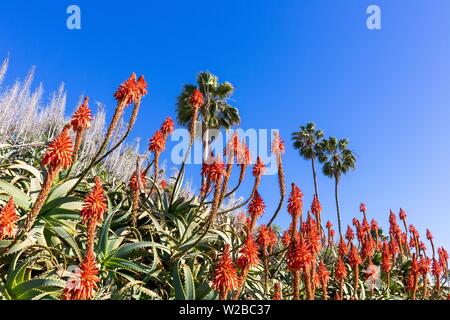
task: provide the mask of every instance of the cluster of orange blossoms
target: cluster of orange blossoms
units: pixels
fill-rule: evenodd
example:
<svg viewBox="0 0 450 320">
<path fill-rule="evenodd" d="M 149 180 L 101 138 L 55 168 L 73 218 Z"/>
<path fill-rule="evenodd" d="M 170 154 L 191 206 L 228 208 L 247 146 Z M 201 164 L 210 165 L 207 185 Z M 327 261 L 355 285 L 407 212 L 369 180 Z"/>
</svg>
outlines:
<svg viewBox="0 0 450 320">
<path fill-rule="evenodd" d="M 103 220 L 104 214 L 107 210 L 108 206 L 103 187 L 99 178 L 95 177 L 95 183 L 91 192 L 85 197 L 83 206 L 80 212 L 83 222 L 87 226 L 86 245 L 86 255 L 78 270 L 72 274 L 68 281 L 62 297 L 67 300 L 89 300 L 94 297 L 97 285 L 100 280 L 98 276 L 99 271 L 96 265 L 96 260 L 94 250 L 94 244 L 96 232 L 96 225 Z"/>
<path fill-rule="evenodd" d="M 142 97 L 147 94 L 147 83 L 142 75 L 136 80 L 136 74 L 132 73 L 130 77 L 120 85 L 114 95 L 115 99 L 117 100 L 119 104 L 124 106 L 128 105 L 132 103 L 138 103 Z"/>
<path fill-rule="evenodd" d="M 10 239 L 14 238 L 17 232 L 17 222 L 19 218 L 15 208 L 14 201 L 11 196 L 9 200 L 6 204 L 0 211 L 0 241 L 8 238 Z"/>
</svg>

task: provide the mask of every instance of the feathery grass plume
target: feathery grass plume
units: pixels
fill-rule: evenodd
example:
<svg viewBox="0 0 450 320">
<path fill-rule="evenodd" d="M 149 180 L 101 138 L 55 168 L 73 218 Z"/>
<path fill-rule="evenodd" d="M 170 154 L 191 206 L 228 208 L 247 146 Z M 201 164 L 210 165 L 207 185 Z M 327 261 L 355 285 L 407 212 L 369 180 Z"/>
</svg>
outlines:
<svg viewBox="0 0 450 320">
<path fill-rule="evenodd" d="M 52 186 L 53 181 L 61 170 L 69 168 L 72 162 L 72 156 L 73 150 L 72 141 L 68 133 L 68 128 L 66 127 L 49 145 L 42 159 L 42 165 L 48 168 L 46 177 L 41 190 L 34 204 L 28 214 L 25 223 L 24 232 L 28 233 L 31 229 L 45 202 Z"/>
<path fill-rule="evenodd" d="M 222 254 L 215 268 L 214 278 L 213 283 L 213 288 L 218 291 L 220 300 L 226 300 L 230 292 L 234 290 L 238 287 L 238 279 L 237 272 L 234 266 L 230 253 L 230 244 L 225 244 Z"/>
<path fill-rule="evenodd" d="M 16 236 L 17 230 L 17 222 L 19 218 L 15 206 L 13 197 L 10 197 L 8 201 L 5 205 L 0 212 L 0 240 L 8 239 L 12 239 Z"/>
<path fill-rule="evenodd" d="M 73 154 L 72 157 L 72 163 L 75 163 L 77 160 L 78 154 L 81 144 L 85 130 L 89 128 L 93 119 L 90 109 L 88 105 L 89 97 L 85 97 L 83 102 L 77 109 L 73 115 L 70 123 L 76 135 Z"/>
<path fill-rule="evenodd" d="M 96 260 L 95 256 L 93 252 L 89 252 L 86 256 L 79 268 L 70 277 L 66 284 L 63 294 L 62 299 L 65 300 L 90 300 L 94 298 L 100 280 L 98 276 L 99 270 L 96 264 Z"/>
</svg>

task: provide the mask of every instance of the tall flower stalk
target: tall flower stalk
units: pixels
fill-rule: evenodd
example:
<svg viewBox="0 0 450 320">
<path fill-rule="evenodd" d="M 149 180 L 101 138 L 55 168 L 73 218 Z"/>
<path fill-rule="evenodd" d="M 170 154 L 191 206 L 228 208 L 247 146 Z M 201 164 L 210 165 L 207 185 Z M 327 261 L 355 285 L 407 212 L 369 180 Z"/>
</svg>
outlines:
<svg viewBox="0 0 450 320">
<path fill-rule="evenodd" d="M 61 133 L 50 143 L 42 159 L 42 165 L 47 167 L 47 173 L 41 190 L 33 206 L 27 215 L 24 230 L 25 234 L 29 232 L 33 226 L 35 221 L 47 199 L 53 182 L 61 170 L 69 168 L 72 162 L 73 149 L 72 142 L 68 132 L 69 128 L 65 127 Z"/>
<path fill-rule="evenodd" d="M 70 123 L 74 132 L 76 133 L 73 155 L 72 156 L 72 165 L 77 161 L 78 154 L 84 134 L 85 130 L 89 128 L 93 119 L 90 109 L 88 105 L 89 97 L 85 97 L 83 102 L 77 109 L 73 115 Z"/>
</svg>

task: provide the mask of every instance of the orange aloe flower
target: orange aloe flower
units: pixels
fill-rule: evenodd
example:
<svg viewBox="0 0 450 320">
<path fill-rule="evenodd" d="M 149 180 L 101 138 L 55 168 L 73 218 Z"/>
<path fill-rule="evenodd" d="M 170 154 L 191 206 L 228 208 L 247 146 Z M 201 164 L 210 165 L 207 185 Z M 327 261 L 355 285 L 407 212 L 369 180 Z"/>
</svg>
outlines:
<svg viewBox="0 0 450 320">
<path fill-rule="evenodd" d="M 164 151 L 166 143 L 166 138 L 162 131 L 161 130 L 157 130 L 159 131 L 156 131 L 152 138 L 150 138 L 149 151 L 150 151 L 156 154 L 159 154 Z"/>
<path fill-rule="evenodd" d="M 129 185 L 130 189 L 136 192 L 140 190 L 140 188 L 145 188 L 147 184 L 147 182 L 145 172 L 141 171 L 140 170 L 140 174 L 137 174 L 136 170 L 131 176 L 130 178 Z M 139 180 L 138 178 L 139 175 Z"/>
<path fill-rule="evenodd" d="M 96 221 L 103 221 L 103 216 L 108 207 L 103 187 L 101 183 L 100 178 L 95 177 L 95 183 L 94 187 L 90 193 L 85 198 L 82 210 L 80 212 L 84 224 L 88 223 L 88 221 L 92 219 Z"/>
<path fill-rule="evenodd" d="M 67 127 L 63 129 L 63 130 L 49 145 L 46 152 L 43 157 L 42 162 L 43 166 L 48 166 L 52 169 L 56 169 L 61 167 L 66 168 L 70 167 L 72 160 L 72 151 L 73 153 L 72 141 L 69 135 Z"/>
<path fill-rule="evenodd" d="M 230 253 L 230 244 L 225 244 L 223 252 L 217 264 L 215 269 L 215 273 L 213 283 L 213 288 L 219 292 L 220 299 L 223 300 L 227 297 L 229 292 L 238 288 L 238 279 L 237 272 L 234 266 Z"/>
<path fill-rule="evenodd" d="M 260 177 L 264 174 L 265 170 L 265 165 L 259 156 L 258 155 L 257 160 L 253 168 L 253 172 L 252 172 L 254 177 Z"/>
<path fill-rule="evenodd" d="M 137 101 L 142 89 L 138 89 L 138 84 L 136 78 L 136 74 L 133 72 L 128 79 L 121 83 L 119 87 L 115 93 L 114 96 L 117 101 L 119 105 L 126 106 L 132 103 Z"/>
<path fill-rule="evenodd" d="M 160 130 L 164 137 L 166 137 L 171 134 L 174 130 L 174 121 L 170 118 L 172 117 L 167 117 L 163 123 L 160 129 Z"/>
<path fill-rule="evenodd" d="M 99 270 L 96 265 L 96 261 L 95 257 L 91 252 L 85 258 L 80 267 L 69 279 L 64 290 L 63 297 L 64 300 L 89 300 L 93 298 L 97 289 L 97 285 L 100 280 L 98 276 Z"/>
<path fill-rule="evenodd" d="M 293 183 L 292 182 L 291 188 L 292 186 L 292 190 L 290 196 L 288 200 L 288 212 L 293 216 L 299 217 L 302 213 L 303 199 L 303 194 L 299 188 Z"/>
<path fill-rule="evenodd" d="M 236 262 L 237 266 L 242 270 L 250 269 L 252 267 L 258 265 L 259 261 L 258 254 L 258 248 L 253 238 L 250 234 L 245 241 L 245 242 L 240 251 L 240 255 Z"/>
<path fill-rule="evenodd" d="M 274 291 L 273 300 L 282 300 L 281 287 L 280 283 L 278 282 L 277 281 L 274 285 Z"/>
<path fill-rule="evenodd" d="M 261 216 L 264 212 L 266 206 L 265 203 L 262 198 L 258 192 L 256 190 L 248 206 L 248 212 L 249 216 L 253 219 L 256 219 Z"/>
<path fill-rule="evenodd" d="M 192 93 L 190 97 L 189 98 L 189 103 L 196 108 L 197 108 L 201 107 L 204 103 L 204 99 L 202 94 L 199 89 L 196 88 Z"/>
<path fill-rule="evenodd" d="M 89 97 L 85 97 L 84 101 L 77 109 L 74 113 L 71 119 L 70 123 L 74 131 L 78 133 L 90 127 L 91 123 L 93 119 L 91 111 L 88 105 Z"/>
<path fill-rule="evenodd" d="M 0 241 L 9 238 L 14 238 L 17 232 L 17 222 L 19 218 L 15 208 L 14 201 L 11 196 L 9 200 L 6 204 L 0 211 Z"/>
</svg>

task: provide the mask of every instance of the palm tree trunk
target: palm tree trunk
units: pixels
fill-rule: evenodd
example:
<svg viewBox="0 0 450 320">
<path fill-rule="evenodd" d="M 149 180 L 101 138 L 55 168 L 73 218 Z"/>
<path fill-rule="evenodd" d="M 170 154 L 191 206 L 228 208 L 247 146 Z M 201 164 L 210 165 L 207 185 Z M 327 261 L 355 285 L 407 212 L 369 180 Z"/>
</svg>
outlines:
<svg viewBox="0 0 450 320">
<path fill-rule="evenodd" d="M 312 156 L 311 160 L 313 176 L 314 184 L 314 188 L 316 197 L 319 198 L 318 191 L 317 177 L 315 165 L 315 158 L 313 157 Z"/>
<path fill-rule="evenodd" d="M 338 227 L 339 233 L 341 238 L 342 237 L 341 224 L 341 220 L 339 202 L 338 188 L 339 180 L 340 180 L 338 176 L 335 176 L 335 196 L 337 215 L 338 223 Z"/>
</svg>

